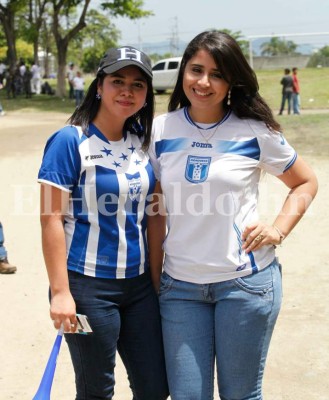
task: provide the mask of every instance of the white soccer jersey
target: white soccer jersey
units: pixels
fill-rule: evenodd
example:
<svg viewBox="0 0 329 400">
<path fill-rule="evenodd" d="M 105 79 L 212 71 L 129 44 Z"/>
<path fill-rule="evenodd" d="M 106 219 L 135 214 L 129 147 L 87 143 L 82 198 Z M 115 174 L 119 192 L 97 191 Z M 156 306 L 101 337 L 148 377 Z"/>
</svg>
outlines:
<svg viewBox="0 0 329 400">
<path fill-rule="evenodd" d="M 146 238 L 146 224 L 145 209 L 147 205 L 147 196 L 154 191 L 155 178 L 148 156 L 141 148 L 141 143 L 138 137 L 128 132 L 122 140 L 111 142 L 91 123 L 88 136 L 83 134 L 80 127 L 67 126 L 54 134 L 47 142 L 37 181 L 51 185 L 71 193 L 71 199 L 64 226 L 66 235 L 68 269 L 91 276 L 106 278 L 131 278 L 143 273 L 149 266 Z"/>
<path fill-rule="evenodd" d="M 267 245 L 254 252 L 247 254 L 242 249 L 242 232 L 248 223 L 258 220 L 257 206 L 260 175 L 262 170 L 274 175 L 280 175 L 292 165 L 296 158 L 296 153 L 281 134 L 269 130 L 264 123 L 249 119 L 239 119 L 232 113 L 227 114 L 208 143 L 190 119 L 186 108 L 154 118 L 152 144 L 149 152 L 156 176 L 161 183 L 168 215 L 167 221 L 168 231 L 164 245 L 165 255 L 164 270 L 176 279 L 197 283 L 209 283 L 223 281 L 254 273 L 266 267 L 275 257 L 273 245 Z"/>
</svg>

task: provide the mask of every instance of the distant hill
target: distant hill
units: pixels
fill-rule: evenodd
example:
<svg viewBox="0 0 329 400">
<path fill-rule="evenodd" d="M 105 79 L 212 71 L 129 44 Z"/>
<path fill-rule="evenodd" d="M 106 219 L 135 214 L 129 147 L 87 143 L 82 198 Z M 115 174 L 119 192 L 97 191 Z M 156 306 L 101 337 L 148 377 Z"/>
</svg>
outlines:
<svg viewBox="0 0 329 400">
<path fill-rule="evenodd" d="M 168 41 L 156 42 L 146 42 L 141 44 L 139 43 L 129 43 L 133 46 L 138 48 L 142 48 L 142 50 L 149 54 L 157 54 L 162 55 L 170 53 L 178 56 L 182 55 L 188 43 L 187 42 L 179 41 L 177 50 L 172 46 L 169 40 Z M 253 40 L 252 44 L 253 52 L 255 56 L 261 56 L 261 45 L 269 40 L 269 38 L 261 38 Z M 303 55 L 309 55 L 314 52 L 315 48 L 312 44 L 302 44 L 297 46 L 297 52 Z"/>
<path fill-rule="evenodd" d="M 174 56 L 181 56 L 183 53 L 187 45 L 187 43 L 180 41 L 178 45 L 178 48 L 176 49 L 172 46 L 169 40 L 168 41 L 156 42 L 145 42 L 141 44 L 142 43 L 129 43 L 129 45 L 133 46 L 140 49 L 144 51 L 148 54 L 157 54 L 162 55 L 170 53 Z"/>
</svg>

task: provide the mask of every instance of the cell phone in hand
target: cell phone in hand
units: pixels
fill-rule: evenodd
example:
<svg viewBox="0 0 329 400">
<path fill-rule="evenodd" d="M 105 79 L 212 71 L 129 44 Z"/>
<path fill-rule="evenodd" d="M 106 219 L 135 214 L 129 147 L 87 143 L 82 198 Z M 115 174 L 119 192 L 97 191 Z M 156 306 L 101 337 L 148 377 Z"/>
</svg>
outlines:
<svg viewBox="0 0 329 400">
<path fill-rule="evenodd" d="M 79 334 L 83 334 L 88 335 L 93 333 L 92 329 L 91 327 L 87 316 L 82 314 L 76 314 L 77 322 L 77 329 L 75 333 Z"/>
</svg>

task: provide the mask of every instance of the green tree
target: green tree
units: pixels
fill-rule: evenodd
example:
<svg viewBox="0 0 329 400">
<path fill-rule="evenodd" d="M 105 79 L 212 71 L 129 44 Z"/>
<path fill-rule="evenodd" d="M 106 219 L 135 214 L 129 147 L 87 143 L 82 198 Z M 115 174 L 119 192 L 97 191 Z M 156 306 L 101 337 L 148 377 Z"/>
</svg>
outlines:
<svg viewBox="0 0 329 400">
<path fill-rule="evenodd" d="M 20 10 L 25 6 L 26 2 L 25 0 L 8 0 L 4 5 L 0 0 L 0 22 L 3 27 L 4 34 L 6 39 L 7 47 L 7 63 L 8 61 L 10 71 L 13 72 L 16 66 L 17 61 L 16 40 L 16 36 L 17 32 L 16 29 L 15 18 L 19 10 Z"/>
<path fill-rule="evenodd" d="M 25 10 L 24 8 L 21 13 L 20 35 L 26 40 L 33 45 L 33 61 L 39 65 L 39 59 L 38 54 L 40 46 L 40 39 L 41 31 L 46 14 L 48 0 L 29 0 Z"/>
<path fill-rule="evenodd" d="M 240 47 L 245 57 L 248 58 L 249 54 L 249 41 L 243 38 L 243 35 L 241 31 L 235 31 L 235 32 L 225 28 L 220 30 L 222 32 L 224 32 L 230 35 L 231 36 L 236 40 Z"/>
<path fill-rule="evenodd" d="M 277 37 L 272 37 L 270 41 L 266 42 L 261 45 L 261 54 L 264 56 L 268 56 L 289 55 L 293 55 L 297 54 L 296 50 L 297 46 L 294 42 L 289 40 L 289 41 L 284 40 Z"/>
<path fill-rule="evenodd" d="M 329 47 L 328 45 L 319 49 L 317 52 L 312 55 L 309 61 L 307 66 L 310 67 L 316 67 L 320 65 L 323 66 L 329 66 Z"/>
<path fill-rule="evenodd" d="M 53 32 L 55 40 L 57 52 L 58 69 L 57 72 L 57 94 L 62 97 L 65 96 L 65 82 L 66 62 L 69 43 L 86 27 L 86 14 L 91 0 L 50 0 L 53 7 Z M 109 10 L 109 14 L 114 17 L 119 16 L 126 16 L 131 19 L 135 19 L 147 16 L 151 14 L 149 11 L 142 11 L 143 1 L 139 0 L 113 0 L 110 2 L 104 2 L 100 5 L 105 9 Z M 75 9 L 79 10 L 80 14 L 76 23 L 71 26 L 72 20 L 69 19 L 70 13 Z M 67 16 L 68 23 L 65 27 L 63 16 Z"/>
<path fill-rule="evenodd" d="M 100 59 L 108 48 L 116 46 L 120 36 L 120 32 L 110 20 L 108 15 L 93 9 L 87 12 L 86 21 L 87 25 L 75 39 L 71 42 L 69 50 L 70 58 L 75 64 L 79 64 L 84 72 L 95 73 Z"/>
<path fill-rule="evenodd" d="M 100 4 L 105 10 L 109 10 L 111 15 L 115 17 L 119 16 L 123 17 L 127 17 L 133 20 L 153 15 L 152 11 L 143 10 L 144 2 L 143 0 L 114 0 L 110 1 L 104 1 Z"/>
<path fill-rule="evenodd" d="M 57 92 L 59 96 L 65 96 L 65 80 L 68 49 L 73 39 L 77 38 L 80 33 L 86 26 L 86 15 L 92 0 L 8 0 L 5 2 L 0 1 L 0 24 L 3 26 L 7 45 L 7 58 L 12 70 L 15 68 L 17 61 L 16 38 L 22 35 L 29 43 L 33 43 L 34 49 L 34 59 L 37 59 L 38 51 L 41 43 L 47 55 L 51 50 L 52 40 L 49 34 L 49 27 L 51 27 L 52 36 L 54 41 L 57 60 Z M 140 0 L 113 0 L 111 1 L 103 1 L 100 6 L 108 12 L 108 17 L 126 16 L 131 19 L 136 19 L 152 15 L 151 12 L 142 9 L 144 1 Z M 114 34 L 113 42 L 118 39 Z M 108 20 L 105 26 L 110 24 Z M 88 52 L 90 58 L 92 52 Z M 25 22 L 26 26 L 21 22 Z M 108 39 L 106 43 L 110 43 Z"/>
</svg>

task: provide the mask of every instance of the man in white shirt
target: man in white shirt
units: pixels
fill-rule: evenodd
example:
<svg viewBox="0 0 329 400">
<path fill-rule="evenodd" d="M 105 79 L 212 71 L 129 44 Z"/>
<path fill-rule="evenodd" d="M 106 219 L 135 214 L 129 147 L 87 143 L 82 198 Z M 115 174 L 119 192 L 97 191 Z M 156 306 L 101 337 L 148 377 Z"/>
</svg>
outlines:
<svg viewBox="0 0 329 400">
<path fill-rule="evenodd" d="M 36 94 L 40 94 L 41 92 L 41 67 L 36 63 L 34 63 L 31 68 L 32 76 L 31 83 L 31 87 L 32 93 Z"/>
</svg>

